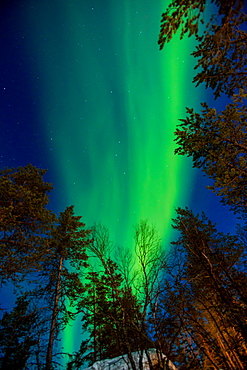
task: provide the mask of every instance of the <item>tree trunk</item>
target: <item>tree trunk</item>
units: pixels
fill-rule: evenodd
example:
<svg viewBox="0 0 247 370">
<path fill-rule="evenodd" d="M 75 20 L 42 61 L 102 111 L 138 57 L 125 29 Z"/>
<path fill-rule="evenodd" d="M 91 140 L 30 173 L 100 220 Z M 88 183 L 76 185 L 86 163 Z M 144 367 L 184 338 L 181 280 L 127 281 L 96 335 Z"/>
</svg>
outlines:
<svg viewBox="0 0 247 370">
<path fill-rule="evenodd" d="M 56 283 L 54 299 L 54 304 L 52 314 L 51 324 L 47 352 L 46 361 L 46 365 L 45 369 L 47 370 L 51 370 L 52 368 L 52 353 L 55 336 L 55 332 L 57 319 L 58 311 L 58 307 L 60 291 L 61 279 L 61 274 L 63 262 L 63 258 L 64 257 L 60 256 L 58 270 Z"/>
</svg>

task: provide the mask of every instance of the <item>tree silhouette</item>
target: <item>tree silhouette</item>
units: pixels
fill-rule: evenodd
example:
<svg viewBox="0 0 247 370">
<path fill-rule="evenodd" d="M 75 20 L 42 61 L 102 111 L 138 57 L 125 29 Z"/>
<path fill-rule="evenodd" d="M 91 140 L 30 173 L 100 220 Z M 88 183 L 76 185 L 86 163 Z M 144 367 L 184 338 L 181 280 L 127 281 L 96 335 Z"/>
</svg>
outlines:
<svg viewBox="0 0 247 370">
<path fill-rule="evenodd" d="M 46 255 L 46 235 L 52 228 L 55 216 L 52 212 L 46 209 L 49 200 L 48 195 L 52 188 L 51 184 L 44 182 L 43 177 L 46 171 L 37 168 L 31 165 L 14 169 L 5 169 L 0 172 L 0 252 L 0 276 L 2 284 L 11 281 L 16 282 L 29 273 L 39 271 L 45 261 Z"/>
</svg>

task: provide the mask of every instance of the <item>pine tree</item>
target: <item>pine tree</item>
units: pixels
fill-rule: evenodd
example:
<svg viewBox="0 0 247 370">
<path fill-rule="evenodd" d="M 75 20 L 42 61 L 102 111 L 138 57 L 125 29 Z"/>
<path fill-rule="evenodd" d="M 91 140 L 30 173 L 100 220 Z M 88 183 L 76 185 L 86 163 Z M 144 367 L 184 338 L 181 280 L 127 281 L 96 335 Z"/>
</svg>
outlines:
<svg viewBox="0 0 247 370">
<path fill-rule="evenodd" d="M 201 168 L 207 176 L 213 180 L 213 184 L 207 187 L 221 197 L 222 204 L 228 204 L 233 211 L 245 218 L 247 207 L 247 193 L 246 189 L 247 173 L 247 135 L 246 131 L 247 127 L 247 109 L 245 103 L 247 95 L 240 92 L 241 96 L 233 96 L 233 103 L 228 104 L 223 112 L 218 112 L 213 108 L 209 108 L 206 103 L 202 104 L 203 109 L 201 114 L 195 113 L 193 109 L 187 109 L 188 115 L 186 119 L 181 119 L 182 122 L 177 129 L 175 133 L 178 147 L 175 151 L 176 154 L 191 156 L 193 161 L 193 166 L 197 168 Z"/>
<path fill-rule="evenodd" d="M 240 89 L 244 89 L 245 93 L 247 79 L 246 60 L 246 15 L 243 11 L 244 0 L 211 0 L 211 2 L 216 4 L 216 13 L 211 16 L 209 21 L 205 26 L 205 15 L 208 4 L 205 0 L 173 0 L 162 15 L 161 26 L 158 44 L 160 45 L 160 49 L 164 49 L 166 43 L 170 42 L 176 33 L 180 32 L 181 40 L 187 33 L 189 37 L 194 35 L 197 42 L 196 50 L 191 54 L 198 59 L 195 69 L 199 70 L 193 80 L 197 86 L 202 83 L 213 89 L 216 99 L 223 93 L 231 96 Z"/>
<path fill-rule="evenodd" d="M 47 194 L 52 190 L 51 184 L 44 182 L 43 177 L 46 171 L 37 168 L 31 165 L 14 169 L 5 169 L 0 172 L 0 274 L 1 284 L 11 281 L 16 282 L 29 273 L 40 271 L 42 262 L 44 262 L 46 253 L 46 239 L 45 237 L 52 227 L 56 216 L 50 211 L 46 209 L 49 199 Z"/>
<path fill-rule="evenodd" d="M 52 188 L 51 184 L 44 182 L 43 177 L 46 171 L 37 168 L 31 165 L 14 169 L 6 169 L 1 172 L 0 181 L 0 201 L 1 205 L 0 218 L 1 235 L 0 242 L 1 255 L 0 270 L 2 283 L 13 282 L 17 288 L 27 292 L 34 306 L 42 312 L 42 327 L 46 329 L 46 336 L 40 327 L 38 338 L 39 347 L 35 362 L 39 369 L 44 362 L 44 351 L 46 346 L 46 369 L 52 369 L 54 343 L 57 339 L 58 329 L 62 330 L 69 320 L 75 316 L 71 311 L 84 290 L 82 286 L 82 279 L 83 269 L 87 264 L 86 246 L 90 243 L 89 231 L 85 229 L 85 224 L 81 222 L 79 216 L 75 216 L 73 206 L 65 208 L 57 220 L 53 213 L 46 209 L 49 199 L 47 194 Z M 48 334 L 48 343 L 44 345 Z M 47 327 L 50 320 L 50 328 Z M 26 283 L 31 284 L 30 288 Z M 70 310 L 68 305 L 72 306 Z"/>
<path fill-rule="evenodd" d="M 216 99 L 224 93 L 230 98 L 230 102 L 223 111 L 218 111 L 213 107 L 209 107 L 207 103 L 202 103 L 202 113 L 196 113 L 193 109 L 187 108 L 187 116 L 178 127 L 175 133 L 178 146 L 174 153 L 192 157 L 194 167 L 201 168 L 207 176 L 213 180 L 213 186 L 207 186 L 221 197 L 222 202 L 229 205 L 232 210 L 245 218 L 246 210 L 246 171 L 247 167 L 246 127 L 247 114 L 246 107 L 247 89 L 247 69 L 246 65 L 247 45 L 247 37 L 246 28 L 247 16 L 244 12 L 243 1 L 239 0 L 219 1 L 213 1 L 218 7 L 218 13 L 212 16 L 209 23 L 203 28 L 198 27 L 203 20 L 207 2 L 203 0 L 173 0 L 163 16 L 159 41 L 161 48 L 170 41 L 175 33 L 181 30 L 181 38 L 187 33 L 196 37 L 196 49 L 192 54 L 197 61 L 195 69 L 199 71 L 194 78 L 194 82 L 198 85 L 203 83 L 212 89 Z"/>
<path fill-rule="evenodd" d="M 30 303 L 26 295 L 17 298 L 15 306 L 11 312 L 5 312 L 0 322 L 0 368 L 4 370 L 10 370 L 14 369 L 19 370 L 26 368 L 27 361 L 33 354 L 33 349 L 37 344 L 37 336 L 36 327 L 39 319 L 37 312 L 30 309 Z"/>
<path fill-rule="evenodd" d="M 85 224 L 80 221 L 81 217 L 74 215 L 73 206 L 67 208 L 61 213 L 56 226 L 52 231 L 49 243 L 50 243 L 53 254 L 50 259 L 50 264 L 48 268 L 44 268 L 43 273 L 44 277 L 47 278 L 49 283 L 44 290 L 40 287 L 51 306 L 51 321 L 49 333 L 49 339 L 47 347 L 46 362 L 46 370 L 52 369 L 52 359 L 53 347 L 58 328 L 62 328 L 67 322 L 69 313 L 66 307 L 70 304 L 73 306 L 84 290 L 81 283 L 82 268 L 88 266 L 86 262 L 88 258 L 86 252 L 87 245 L 91 242 L 89 238 L 90 231 L 85 229 Z"/>
<path fill-rule="evenodd" d="M 73 362 L 74 367 L 79 358 L 81 358 L 81 364 L 87 362 L 91 364 L 99 360 L 116 357 L 128 353 L 131 357 L 131 352 L 136 351 L 142 346 L 144 346 L 144 340 L 140 340 L 140 322 L 141 316 L 140 311 L 140 307 L 136 298 L 129 287 L 124 287 L 122 278 L 118 271 L 117 265 L 109 259 L 106 262 L 107 266 L 107 270 L 96 272 L 88 272 L 86 279 L 86 291 L 85 296 L 80 303 L 79 308 L 83 313 L 82 318 L 82 328 L 84 333 L 88 333 L 88 339 L 82 342 L 81 349 L 77 354 Z"/>
<path fill-rule="evenodd" d="M 86 276 L 85 293 L 77 309 L 82 312 L 82 326 L 84 333 L 88 333 L 88 338 L 83 341 L 80 349 L 68 366 L 71 369 L 76 369 L 86 362 L 90 364 L 94 363 L 95 361 L 127 354 L 129 358 L 132 368 L 137 369 L 133 359 L 132 352 L 139 350 L 143 351 L 153 345 L 150 339 L 149 340 L 147 329 L 144 324 L 142 308 L 142 298 L 137 297 L 121 272 L 123 270 L 110 257 L 112 244 L 109 239 L 109 234 L 107 229 L 101 225 L 96 225 L 93 229 L 93 243 L 89 245 L 89 251 L 91 255 L 91 260 L 97 258 L 97 262 L 93 268 Z"/>
<path fill-rule="evenodd" d="M 160 300 L 158 315 L 163 325 L 162 333 L 166 337 L 165 329 L 173 325 L 177 334 L 173 341 L 173 350 L 179 354 L 176 359 L 181 361 L 181 347 L 184 348 L 183 362 L 188 364 L 189 368 L 218 369 L 244 369 L 247 358 L 247 340 L 246 333 L 247 311 L 247 292 L 246 287 L 247 277 L 244 268 L 245 251 L 244 246 L 237 237 L 217 232 L 215 226 L 204 215 L 200 218 L 187 209 L 177 209 L 177 217 L 174 221 L 174 228 L 180 232 L 180 239 L 173 243 L 176 256 L 180 256 L 167 278 L 167 282 Z M 164 319 L 160 316 L 163 312 Z M 158 335 L 160 326 L 158 324 Z"/>
<path fill-rule="evenodd" d="M 157 305 L 153 307 L 153 313 L 164 323 L 157 326 L 156 336 L 162 345 L 169 347 L 168 342 L 172 343 L 170 350 L 184 369 L 244 369 L 247 361 L 246 316 L 247 312 L 246 269 L 246 244 L 236 236 L 225 235 L 217 232 L 216 228 L 205 215 L 197 216 L 187 209 L 178 209 L 173 227 L 181 233 L 178 241 L 173 243 L 173 263 Z M 220 196 L 222 202 L 228 206 L 241 217 L 246 218 L 246 152 L 246 99 L 247 95 L 246 42 L 247 38 L 246 29 L 247 16 L 244 12 L 244 2 L 240 0 L 215 0 L 216 14 L 212 15 L 209 22 L 205 24 L 207 2 L 203 0 L 173 0 L 163 14 L 159 42 L 161 50 L 179 31 L 181 37 L 195 35 L 196 49 L 192 54 L 196 58 L 195 67 L 197 71 L 193 80 L 198 85 L 205 82 L 206 88 L 211 88 L 216 99 L 226 94 L 230 101 L 223 110 L 219 111 L 202 102 L 202 111 L 198 113 L 187 107 L 187 116 L 177 128 L 175 140 L 178 146 L 174 153 L 192 157 L 193 166 L 202 169 L 207 177 L 213 180 L 213 185 L 207 187 Z M 175 336 L 172 332 L 172 324 L 176 330 Z M 168 337 L 165 329 L 168 328 Z"/>
</svg>

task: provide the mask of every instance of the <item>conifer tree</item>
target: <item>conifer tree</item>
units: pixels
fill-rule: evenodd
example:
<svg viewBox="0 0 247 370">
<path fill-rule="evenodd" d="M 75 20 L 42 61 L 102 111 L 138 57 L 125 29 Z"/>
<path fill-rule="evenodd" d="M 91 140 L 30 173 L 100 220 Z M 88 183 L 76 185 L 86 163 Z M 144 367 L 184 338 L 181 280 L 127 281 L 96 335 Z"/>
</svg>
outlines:
<svg viewBox="0 0 247 370">
<path fill-rule="evenodd" d="M 159 329 L 173 344 L 171 351 L 172 356 L 176 353 L 175 357 L 177 361 L 182 361 L 183 365 L 187 364 L 189 368 L 216 369 L 244 369 L 247 358 L 247 340 L 246 333 L 247 311 L 247 293 L 246 286 L 247 278 L 245 270 L 245 250 L 244 246 L 237 237 L 217 232 L 215 226 L 204 215 L 200 218 L 187 209 L 177 209 L 177 217 L 174 221 L 174 228 L 180 232 L 180 236 L 177 241 L 173 243 L 175 250 L 175 257 L 173 267 L 170 272 L 159 303 L 160 305 L 156 313 L 162 324 L 157 325 L 158 330 L 156 337 L 160 338 Z M 177 335 L 172 338 L 172 329 L 169 333 L 169 325 Z"/>
<path fill-rule="evenodd" d="M 49 303 L 51 308 L 51 318 L 46 358 L 46 370 L 52 369 L 52 360 L 53 346 L 59 328 L 61 330 L 68 321 L 68 316 L 73 317 L 73 313 L 69 314 L 68 305 L 73 306 L 84 290 L 82 286 L 81 278 L 83 273 L 82 268 L 88 266 L 86 262 L 88 258 L 86 252 L 86 248 L 91 241 L 89 237 L 90 231 L 85 229 L 85 224 L 80 221 L 81 216 L 75 216 L 73 206 L 67 207 L 61 214 L 55 227 L 52 231 L 49 243 L 53 254 L 50 258 L 50 262 L 49 267 L 43 269 L 43 274 L 44 278 L 48 279 L 48 285 L 43 289 L 41 288 Z"/>
<path fill-rule="evenodd" d="M 144 341 L 140 342 L 139 323 L 141 318 L 139 305 L 137 300 L 130 288 L 122 286 L 123 280 L 117 269 L 116 263 L 108 259 L 107 261 L 107 270 L 96 272 L 89 272 L 86 278 L 86 291 L 85 296 L 81 301 L 79 305 L 79 310 L 82 311 L 82 326 L 83 332 L 88 334 L 88 338 L 82 342 L 80 349 L 71 362 L 69 368 L 77 369 L 85 363 L 92 364 L 96 361 L 119 356 L 125 354 L 129 354 L 134 366 L 133 358 L 131 356 L 131 352 L 136 351 L 140 349 L 140 345 L 144 345 Z"/>
<path fill-rule="evenodd" d="M 170 338 L 170 350 L 184 369 L 244 369 L 247 359 L 246 315 L 247 311 L 246 290 L 246 245 L 238 237 L 218 233 L 214 225 L 204 215 L 200 218 L 187 209 L 178 209 L 174 226 L 180 233 L 180 238 L 174 244 L 173 263 L 166 281 L 159 304 L 153 307 L 153 314 L 160 318 L 162 325 L 157 325 L 157 339 L 166 348 Z M 216 99 L 227 95 L 228 99 L 225 109 L 218 110 L 202 102 L 202 111 L 198 113 L 187 107 L 187 116 L 177 128 L 175 140 L 178 145 L 174 153 L 192 157 L 193 166 L 202 169 L 207 177 L 214 181 L 207 187 L 220 196 L 222 202 L 228 206 L 241 217 L 246 218 L 246 152 L 246 112 L 247 83 L 246 54 L 246 25 L 247 17 L 244 11 L 244 0 L 216 0 L 210 1 L 216 5 L 216 14 L 211 15 L 209 23 L 204 23 L 208 3 L 204 0 L 173 0 L 162 16 L 159 44 L 161 50 L 179 31 L 181 38 L 194 35 L 196 42 L 196 49 L 192 54 L 195 58 L 196 73 L 193 81 L 198 85 L 202 83 L 212 90 Z M 172 334 L 171 326 L 174 326 L 176 336 Z"/>
<path fill-rule="evenodd" d="M 0 172 L 0 271 L 0 278 L 2 284 L 9 281 L 16 282 L 29 273 L 36 272 L 41 269 L 41 265 L 45 261 L 46 255 L 46 236 L 53 226 L 55 215 L 46 208 L 49 200 L 48 195 L 52 188 L 51 184 L 44 182 L 43 177 L 46 171 L 37 168 L 31 165 L 14 169 L 5 169 Z"/>
<path fill-rule="evenodd" d="M 44 353 L 46 349 L 46 369 L 51 369 L 53 361 L 53 348 L 57 337 L 58 329 L 62 330 L 69 320 L 75 316 L 68 307 L 76 304 L 76 300 L 80 297 L 83 291 L 81 278 L 83 273 L 83 269 L 87 264 L 86 246 L 90 243 L 89 231 L 85 229 L 85 224 L 81 222 L 79 216 L 75 216 L 73 206 L 65 208 L 57 220 L 53 213 L 46 208 L 49 200 L 47 193 L 52 189 L 51 184 L 44 182 L 43 177 L 46 171 L 37 168 L 31 165 L 14 169 L 4 169 L 0 175 L 0 201 L 1 205 L 0 216 L 1 237 L 0 241 L 1 259 L 0 263 L 1 283 L 12 282 L 23 291 L 27 291 L 34 307 L 39 311 L 42 318 L 36 339 L 39 343 L 39 347 L 35 362 L 38 368 L 44 363 Z M 25 302 L 19 298 L 17 310 L 22 307 Z M 21 330 L 21 321 L 16 322 L 16 331 Z M 47 345 L 45 345 L 47 334 L 49 332 Z M 46 328 L 46 336 L 44 333 L 42 328 Z M 8 316 L 6 313 L 4 317 L 5 322 Z M 31 289 L 26 283 L 31 283 Z"/>
<path fill-rule="evenodd" d="M 181 38 L 187 33 L 195 36 L 197 42 L 196 49 L 192 54 L 198 62 L 195 67 L 198 71 L 194 78 L 197 85 L 203 83 L 212 89 L 216 98 L 226 93 L 231 100 L 224 110 L 218 111 L 213 107 L 209 107 L 207 103 L 202 103 L 202 113 L 196 113 L 193 109 L 187 108 L 187 116 L 178 127 L 175 133 L 178 146 L 175 153 L 192 157 L 194 167 L 201 168 L 207 176 L 213 180 L 213 185 L 207 186 L 221 197 L 222 202 L 229 205 L 232 210 L 245 218 L 246 210 L 246 182 L 247 166 L 246 127 L 247 113 L 246 108 L 247 88 L 247 69 L 246 65 L 247 45 L 247 37 L 246 28 L 247 16 L 244 11 L 244 2 L 240 0 L 228 1 L 213 1 L 218 7 L 218 13 L 213 15 L 204 30 L 198 26 L 203 21 L 207 2 L 203 0 L 173 0 L 163 15 L 159 41 L 161 48 L 165 47 L 165 43 L 169 42 L 175 33 L 181 30 Z"/>
<path fill-rule="evenodd" d="M 211 3 L 216 4 L 216 13 L 211 16 L 209 22 L 205 25 L 206 12 L 208 8 L 208 3 L 204 0 L 173 0 L 162 15 L 161 26 L 158 43 L 161 49 L 165 48 L 166 43 L 170 42 L 175 34 L 179 32 L 181 40 L 185 35 L 194 36 L 197 42 L 196 49 L 192 54 L 198 60 L 194 68 L 198 71 L 193 80 L 197 86 L 202 83 L 213 90 L 216 98 L 224 93 L 230 96 L 237 93 L 242 88 L 246 94 L 247 73 L 246 64 L 246 54 L 247 50 L 246 41 L 246 15 L 243 10 L 244 6 L 244 0 L 211 0 Z"/>
<path fill-rule="evenodd" d="M 82 326 L 84 333 L 88 333 L 88 338 L 83 341 L 80 349 L 69 364 L 67 368 L 74 369 L 78 369 L 86 362 L 90 364 L 94 363 L 95 361 L 127 354 L 129 358 L 132 368 L 136 370 L 136 365 L 132 356 L 132 352 L 139 350 L 144 350 L 152 345 L 146 330 L 143 325 L 143 317 L 141 304 L 142 298 L 136 297 L 131 288 L 126 282 L 120 268 L 110 257 L 110 253 L 112 245 L 109 239 L 109 234 L 107 229 L 101 225 L 97 225 L 93 229 L 93 243 L 88 246 L 91 253 L 91 259 L 97 257 L 97 262 L 94 267 L 86 276 L 85 295 L 78 306 L 78 310 L 82 312 Z"/>
<path fill-rule="evenodd" d="M 36 328 L 39 323 L 38 320 L 39 320 L 37 312 L 30 309 L 30 303 L 26 295 L 24 295 L 17 298 L 15 306 L 11 312 L 5 312 L 0 322 L 0 369 L 7 370 L 13 370 L 11 369 L 21 370 L 25 368 L 29 359 L 33 354 L 33 350 L 37 343 L 37 335 Z"/>
<path fill-rule="evenodd" d="M 197 168 L 201 168 L 207 176 L 213 180 L 213 184 L 207 187 L 221 197 L 222 204 L 228 204 L 233 211 L 242 217 L 246 217 L 247 205 L 247 192 L 246 188 L 247 174 L 247 116 L 246 99 L 247 95 L 240 91 L 239 95 L 233 96 L 233 102 L 227 105 L 223 111 L 217 112 L 214 108 L 210 108 L 206 103 L 202 104 L 203 109 L 201 114 L 195 113 L 193 109 L 187 109 L 188 115 L 186 119 L 181 119 L 182 122 L 176 130 L 176 140 L 178 147 L 175 151 L 176 154 L 191 156 L 193 161 L 193 166 Z"/>
</svg>

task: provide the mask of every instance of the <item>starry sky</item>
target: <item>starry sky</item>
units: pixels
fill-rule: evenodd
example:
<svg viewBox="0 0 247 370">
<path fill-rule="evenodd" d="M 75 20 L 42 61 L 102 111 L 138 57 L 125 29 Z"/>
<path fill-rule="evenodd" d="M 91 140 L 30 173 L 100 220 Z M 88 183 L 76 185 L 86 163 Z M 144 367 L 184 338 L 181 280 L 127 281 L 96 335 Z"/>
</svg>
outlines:
<svg viewBox="0 0 247 370">
<path fill-rule="evenodd" d="M 141 220 L 147 220 L 157 228 L 164 241 L 164 247 L 168 248 L 172 238 L 171 221 L 176 207 L 186 205 L 196 212 L 204 211 L 213 221 L 218 223 L 220 230 L 231 231 L 234 224 L 233 217 L 205 187 L 209 183 L 198 170 L 192 169 L 190 159 L 174 156 L 174 131 L 179 118 L 184 118 L 186 106 L 200 109 L 200 101 L 212 101 L 212 96 L 203 87 L 195 88 L 192 84 L 194 62 L 190 55 L 194 46 L 192 38 L 180 41 L 177 37 L 160 52 L 157 43 L 161 15 L 169 1 L 165 0 L 150 1 L 146 0 L 7 0 L 0 4 L 0 46 L 1 50 L 0 65 L 1 70 L 0 83 L 0 167 L 17 167 L 31 163 L 40 168 L 49 169 L 45 180 L 52 182 L 55 188 L 51 195 L 50 209 L 59 214 L 66 206 L 75 205 L 75 211 L 89 227 L 96 222 L 102 222 L 109 230 L 114 243 L 131 249 L 133 245 L 133 227 Z"/>
</svg>

